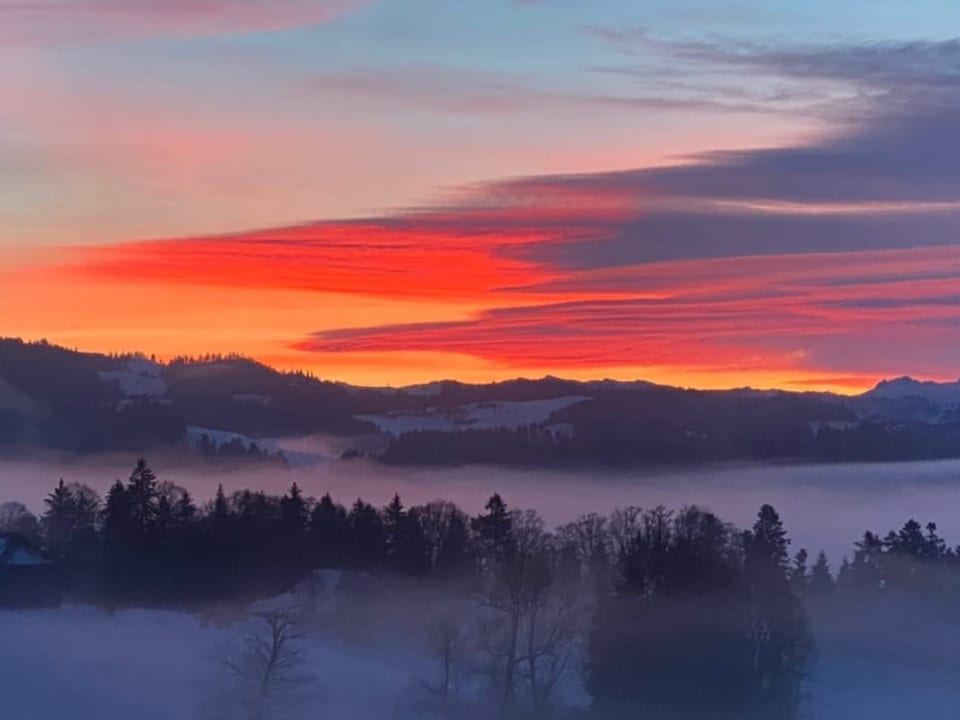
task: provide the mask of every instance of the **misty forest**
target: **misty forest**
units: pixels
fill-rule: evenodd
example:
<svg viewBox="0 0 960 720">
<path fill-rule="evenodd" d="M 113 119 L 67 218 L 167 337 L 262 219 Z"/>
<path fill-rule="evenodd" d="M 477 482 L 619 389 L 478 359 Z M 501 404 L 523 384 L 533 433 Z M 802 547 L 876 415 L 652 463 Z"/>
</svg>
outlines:
<svg viewBox="0 0 960 720">
<path fill-rule="evenodd" d="M 418 650 L 390 711 L 397 718 L 807 718 L 820 666 L 820 642 L 883 642 L 877 618 L 891 616 L 903 624 L 928 619 L 951 621 L 960 595 L 960 550 L 949 547 L 934 525 L 911 520 L 885 535 L 865 532 L 835 569 L 824 553 L 793 547 L 775 508 L 760 506 L 752 527 L 738 530 L 704 508 L 624 507 L 606 516 L 586 514 L 551 531 L 536 511 L 515 508 L 495 493 L 473 518 L 445 500 L 407 508 L 398 495 L 383 508 L 358 499 L 347 508 L 327 496 L 307 498 L 295 483 L 281 497 L 247 489 L 199 501 L 183 488 L 162 480 L 140 459 L 125 482 L 117 480 L 103 497 L 84 484 L 58 481 L 38 515 L 14 500 L 1 505 L 0 604 L 25 616 L 87 608 L 116 619 L 129 612 L 172 612 L 201 619 L 205 625 L 232 628 L 232 637 L 195 660 L 212 669 L 193 706 L 180 708 L 176 717 L 245 719 L 339 717 L 323 665 L 309 660 L 313 639 L 333 632 L 345 646 Z"/>
</svg>

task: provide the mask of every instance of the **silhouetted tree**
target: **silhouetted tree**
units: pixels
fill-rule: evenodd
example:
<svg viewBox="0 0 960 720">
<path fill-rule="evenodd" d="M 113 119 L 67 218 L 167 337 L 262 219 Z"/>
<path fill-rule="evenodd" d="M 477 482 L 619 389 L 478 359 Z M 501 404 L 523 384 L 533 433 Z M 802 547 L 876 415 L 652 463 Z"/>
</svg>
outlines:
<svg viewBox="0 0 960 720">
<path fill-rule="evenodd" d="M 358 498 L 352 507 L 347 519 L 349 534 L 352 560 L 355 566 L 364 569 L 370 569 L 382 565 L 386 549 L 384 528 L 382 519 L 376 508 Z"/>
<path fill-rule="evenodd" d="M 309 516 L 309 512 L 307 504 L 298 485 L 294 482 L 288 492 L 280 499 L 280 520 L 283 533 L 292 541 L 297 542 L 306 530 Z"/>
<path fill-rule="evenodd" d="M 506 504 L 498 493 L 490 497 L 485 506 L 485 513 L 473 519 L 473 529 L 481 562 L 493 567 L 504 558 L 510 551 L 513 542 L 512 535 L 511 519 Z"/>
<path fill-rule="evenodd" d="M 808 555 L 806 549 L 801 548 L 794 556 L 792 565 L 789 572 L 789 578 L 794 594 L 798 597 L 802 597 L 807 593 L 809 584 L 809 574 L 807 565 Z"/>
<path fill-rule="evenodd" d="M 226 653 L 220 660 L 226 674 L 226 688 L 212 699 L 211 710 L 214 717 L 226 720 L 271 720 L 288 716 L 290 711 L 316 698 L 316 678 L 308 673 L 303 651 L 303 633 L 289 612 L 261 612 L 253 616 L 258 625 L 250 633 L 241 646 Z"/>
<path fill-rule="evenodd" d="M 0 504 L 0 532 L 7 532 L 21 535 L 34 542 L 38 542 L 41 538 L 41 526 L 36 516 L 32 513 L 22 503 L 11 501 Z"/>
<path fill-rule="evenodd" d="M 58 484 L 44 501 L 46 509 L 42 518 L 42 524 L 44 536 L 48 551 L 56 558 L 62 561 L 67 557 L 77 526 L 77 514 L 76 499 L 61 477 Z"/>
<path fill-rule="evenodd" d="M 811 597 L 818 598 L 830 597 L 835 592 L 835 583 L 830 571 L 828 561 L 825 552 L 821 550 L 818 554 L 810 574 L 810 578 L 808 586 Z"/>
<path fill-rule="evenodd" d="M 324 495 L 314 508 L 311 514 L 310 527 L 314 558 L 320 567 L 342 567 L 348 550 L 348 537 L 347 512 L 341 505 L 334 503 L 329 493 Z"/>
<path fill-rule="evenodd" d="M 156 476 L 144 459 L 140 457 L 130 476 L 126 492 L 131 530 L 135 532 L 138 540 L 142 541 L 153 528 L 158 516 L 158 505 L 159 501 Z"/>
</svg>

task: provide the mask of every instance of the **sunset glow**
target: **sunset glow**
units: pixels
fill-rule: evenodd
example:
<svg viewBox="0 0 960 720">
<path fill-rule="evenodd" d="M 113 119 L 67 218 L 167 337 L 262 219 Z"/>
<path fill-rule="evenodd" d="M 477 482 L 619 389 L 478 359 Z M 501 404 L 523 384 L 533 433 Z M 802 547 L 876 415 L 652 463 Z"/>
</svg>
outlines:
<svg viewBox="0 0 960 720">
<path fill-rule="evenodd" d="M 953 137 L 960 112 L 956 44 L 890 5 L 865 20 L 837 17 L 838 33 L 827 38 L 797 10 L 783 15 L 751 1 L 749 13 L 717 13 L 696 37 L 672 29 L 697 3 L 682 1 L 671 14 L 620 0 L 592 13 L 586 4 L 499 0 L 456 10 L 446 4 L 296 0 L 196 4 L 73 0 L 64 3 L 0 5 L 0 289 L 0 333 L 94 351 L 139 351 L 160 357 L 237 351 L 279 368 L 308 370 L 323 378 L 372 385 L 400 385 L 447 378 L 481 382 L 523 376 L 636 379 L 705 388 L 748 386 L 856 393 L 893 374 L 955 379 L 960 323 L 960 153 Z M 798 40 L 776 45 L 755 38 L 781 35 L 787 27 Z"/>
</svg>

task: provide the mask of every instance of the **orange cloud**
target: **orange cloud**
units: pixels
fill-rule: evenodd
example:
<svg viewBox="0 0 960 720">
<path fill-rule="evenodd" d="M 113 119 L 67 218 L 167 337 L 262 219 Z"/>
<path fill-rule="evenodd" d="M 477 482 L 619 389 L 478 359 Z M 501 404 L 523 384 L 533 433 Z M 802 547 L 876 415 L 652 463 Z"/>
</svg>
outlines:
<svg viewBox="0 0 960 720">
<path fill-rule="evenodd" d="M 853 391 L 903 367 L 917 347 L 863 357 L 834 352 L 850 336 L 868 348 L 910 334 L 924 353 L 943 346 L 960 321 L 960 254 L 950 247 L 685 260 L 578 271 L 535 259 L 544 249 L 590 238 L 601 243 L 622 209 L 611 210 L 609 222 L 552 216 L 541 204 L 530 217 L 517 207 L 492 205 L 462 211 L 415 214 L 373 221 L 316 224 L 218 237 L 176 239 L 70 249 L 58 262 L 20 270 L 6 288 L 18 301 L 18 333 L 101 350 L 138 349 L 164 356 L 220 350 L 239 350 L 281 367 L 307 367 L 324 376 L 372 384 L 400 384 L 449 375 L 475 381 L 556 372 L 572 377 L 637 377 L 701 387 L 756 385 Z M 923 360 L 933 368 L 942 360 Z"/>
</svg>

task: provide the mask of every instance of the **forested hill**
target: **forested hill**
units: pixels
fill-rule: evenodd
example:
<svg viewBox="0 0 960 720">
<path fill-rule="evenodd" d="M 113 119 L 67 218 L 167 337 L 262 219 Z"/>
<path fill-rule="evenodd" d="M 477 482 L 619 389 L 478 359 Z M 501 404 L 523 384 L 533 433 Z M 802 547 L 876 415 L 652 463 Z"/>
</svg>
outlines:
<svg viewBox="0 0 960 720">
<path fill-rule="evenodd" d="M 671 464 L 731 460 L 835 460 L 886 461 L 960 456 L 960 384 L 919 382 L 906 377 L 887 381 L 861 396 L 750 390 L 698 391 L 639 382 L 574 382 L 551 377 L 477 385 L 446 381 L 404 388 L 368 388 L 323 381 L 303 373 L 284 373 L 240 356 L 215 356 L 158 363 L 139 355 L 113 356 L 78 352 L 47 344 L 0 339 L 0 451 L 52 449 L 81 453 L 173 447 L 211 454 L 260 455 L 284 452 L 274 439 L 320 435 L 338 437 L 338 458 L 366 457 L 390 464 L 499 464 L 539 466 Z"/>
</svg>

